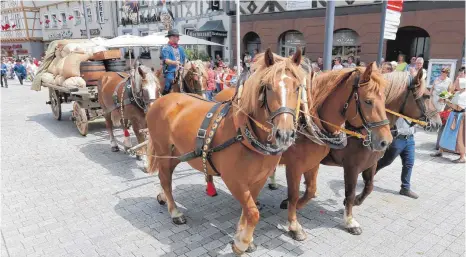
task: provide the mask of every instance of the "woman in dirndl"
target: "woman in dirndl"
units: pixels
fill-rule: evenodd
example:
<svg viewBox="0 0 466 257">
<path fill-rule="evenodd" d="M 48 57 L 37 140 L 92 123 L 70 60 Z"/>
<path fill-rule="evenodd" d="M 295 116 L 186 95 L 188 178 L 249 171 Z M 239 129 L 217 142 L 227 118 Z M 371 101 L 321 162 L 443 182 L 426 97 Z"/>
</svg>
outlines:
<svg viewBox="0 0 466 257">
<path fill-rule="evenodd" d="M 440 148 L 438 152 L 431 155 L 434 157 L 442 157 L 444 150 L 446 150 L 460 154 L 460 158 L 453 161 L 455 163 L 465 163 L 465 149 L 466 139 L 465 122 L 466 94 L 466 78 L 461 78 L 458 85 L 459 87 L 459 91 L 457 91 L 451 101 L 447 101 L 443 99 L 439 100 L 445 104 L 452 109 L 444 128 L 439 144 Z"/>
</svg>

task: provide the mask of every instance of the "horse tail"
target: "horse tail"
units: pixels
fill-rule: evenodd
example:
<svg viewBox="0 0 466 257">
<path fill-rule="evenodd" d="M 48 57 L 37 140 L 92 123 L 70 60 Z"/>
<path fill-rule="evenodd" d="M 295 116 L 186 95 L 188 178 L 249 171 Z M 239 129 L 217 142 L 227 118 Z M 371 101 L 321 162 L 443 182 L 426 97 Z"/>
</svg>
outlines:
<svg viewBox="0 0 466 257">
<path fill-rule="evenodd" d="M 146 152 L 148 165 L 147 167 L 147 171 L 148 173 L 153 174 L 158 172 L 158 163 L 157 159 L 155 155 L 156 154 L 155 151 L 154 143 L 149 134 L 149 139 L 148 141 L 147 148 Z"/>
<path fill-rule="evenodd" d="M 111 113 L 111 118 L 113 125 L 117 127 L 121 126 L 121 115 L 119 111 L 117 110 L 113 110 Z"/>
</svg>

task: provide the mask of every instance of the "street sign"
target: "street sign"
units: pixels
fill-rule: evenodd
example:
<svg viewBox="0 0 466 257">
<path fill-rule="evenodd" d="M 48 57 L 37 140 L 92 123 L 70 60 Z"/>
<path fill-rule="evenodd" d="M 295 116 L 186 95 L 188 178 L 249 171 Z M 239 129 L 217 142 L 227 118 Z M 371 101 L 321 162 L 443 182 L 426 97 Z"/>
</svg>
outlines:
<svg viewBox="0 0 466 257">
<path fill-rule="evenodd" d="M 396 34 L 401 21 L 401 12 L 403 8 L 403 0 L 388 0 L 387 5 L 385 12 L 384 29 L 384 34 L 383 38 L 389 40 L 395 40 L 396 38 Z"/>
</svg>

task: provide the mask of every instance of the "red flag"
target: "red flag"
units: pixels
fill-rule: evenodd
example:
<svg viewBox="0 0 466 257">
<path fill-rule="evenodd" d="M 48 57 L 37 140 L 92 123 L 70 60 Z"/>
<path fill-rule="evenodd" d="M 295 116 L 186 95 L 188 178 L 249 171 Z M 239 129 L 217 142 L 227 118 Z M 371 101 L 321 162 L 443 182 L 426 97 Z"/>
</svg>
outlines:
<svg viewBox="0 0 466 257">
<path fill-rule="evenodd" d="M 12 28 L 15 28 L 16 26 L 16 24 L 12 25 Z"/>
<path fill-rule="evenodd" d="M 68 19 L 71 20 L 75 17 L 71 15 L 69 15 Z"/>
<path fill-rule="evenodd" d="M 10 25 L 8 24 L 5 25 L 5 30 L 8 30 L 10 27 Z"/>
<path fill-rule="evenodd" d="M 45 21 L 46 24 L 50 23 L 50 21 L 51 20 L 47 19 Z"/>
<path fill-rule="evenodd" d="M 43 23 L 40 19 L 39 21 L 42 26 Z"/>
</svg>

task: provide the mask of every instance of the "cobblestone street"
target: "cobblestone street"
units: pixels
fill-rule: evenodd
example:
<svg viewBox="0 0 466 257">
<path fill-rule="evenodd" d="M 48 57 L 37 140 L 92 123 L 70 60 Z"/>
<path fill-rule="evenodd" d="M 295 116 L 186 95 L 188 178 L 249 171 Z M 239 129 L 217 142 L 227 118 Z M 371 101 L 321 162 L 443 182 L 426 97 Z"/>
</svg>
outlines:
<svg viewBox="0 0 466 257">
<path fill-rule="evenodd" d="M 160 206 L 155 198 L 160 189 L 158 178 L 141 172 L 142 163 L 121 151 L 116 153 L 110 152 L 110 144 L 103 120 L 92 121 L 87 137 L 81 137 L 71 119 L 71 104 L 64 104 L 62 121 L 55 120 L 48 105 L 48 90 L 44 87 L 41 92 L 31 91 L 28 81 L 23 87 L 16 81 L 9 80 L 9 89 L 0 89 L 1 99 L 2 243 L 2 256 L 126 256 L 180 256 L 184 257 L 207 256 L 232 256 L 231 243 L 240 214 L 239 205 L 219 178 L 215 178 L 219 196 L 211 198 L 206 195 L 203 174 L 190 168 L 187 164 L 180 164 L 174 174 L 174 197 L 188 220 L 186 225 L 177 226 L 172 223 L 166 206 Z M 299 219 L 308 235 L 307 241 L 299 242 L 292 240 L 287 233 L 287 211 L 279 208 L 280 201 L 286 197 L 286 182 L 284 168 L 279 168 L 277 174 L 278 190 L 270 191 L 266 186 L 258 197 L 262 206 L 260 222 L 255 232 L 254 242 L 259 246 L 255 252 L 244 256 L 372 256 L 465 256 L 465 165 L 452 164 L 450 160 L 458 157 L 448 154 L 443 159 L 430 157 L 435 145 L 436 134 L 421 131 L 416 134 L 416 159 L 412 179 L 413 190 L 421 196 L 416 200 L 399 195 L 401 164 L 399 158 L 390 166 L 380 171 L 376 177 L 374 191 L 361 206 L 354 208 L 354 216 L 363 228 L 362 236 L 348 234 L 342 225 L 344 189 L 342 168 L 321 166 L 318 178 L 318 196 L 299 212 Z M 122 132 L 118 129 L 116 134 L 119 142 L 123 141 Z M 362 190 L 363 182 L 360 177 L 357 192 Z"/>
</svg>

